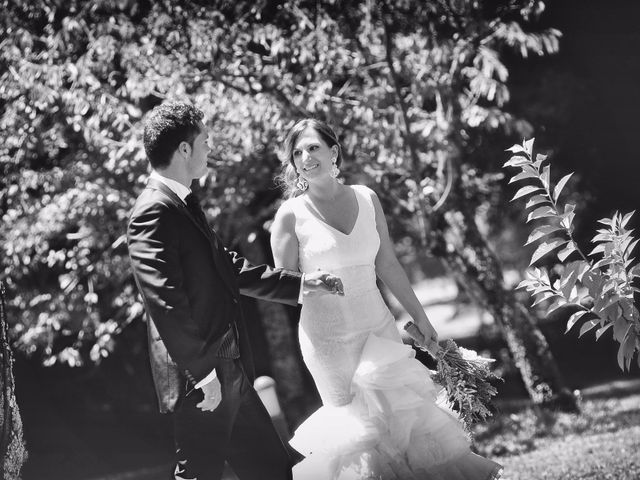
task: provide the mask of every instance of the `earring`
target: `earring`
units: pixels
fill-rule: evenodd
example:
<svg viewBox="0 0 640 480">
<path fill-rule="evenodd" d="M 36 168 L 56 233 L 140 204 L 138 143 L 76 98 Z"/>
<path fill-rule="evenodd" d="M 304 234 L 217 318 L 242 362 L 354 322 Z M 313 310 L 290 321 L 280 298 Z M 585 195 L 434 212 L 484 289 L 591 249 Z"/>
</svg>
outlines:
<svg viewBox="0 0 640 480">
<path fill-rule="evenodd" d="M 333 178 L 335 178 L 339 176 L 340 170 L 334 160 L 330 174 Z"/>
<path fill-rule="evenodd" d="M 308 182 L 302 177 L 299 176 L 297 181 L 296 184 L 296 188 L 297 186 L 298 190 L 303 191 L 303 192 L 307 190 L 309 186 Z"/>
</svg>

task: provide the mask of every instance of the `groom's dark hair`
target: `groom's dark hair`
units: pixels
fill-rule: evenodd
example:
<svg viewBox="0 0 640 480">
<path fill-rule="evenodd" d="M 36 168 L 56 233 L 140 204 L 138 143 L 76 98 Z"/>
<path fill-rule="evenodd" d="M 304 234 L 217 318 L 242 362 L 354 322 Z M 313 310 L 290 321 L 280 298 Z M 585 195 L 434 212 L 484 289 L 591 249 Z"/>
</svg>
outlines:
<svg viewBox="0 0 640 480">
<path fill-rule="evenodd" d="M 183 140 L 193 146 L 194 138 L 200 133 L 202 119 L 204 115 L 202 111 L 190 104 L 185 102 L 174 101 L 161 104 L 153 109 L 145 121 L 143 139 L 145 151 L 150 163 L 153 168 L 160 168 L 168 166 L 173 154 Z"/>
</svg>

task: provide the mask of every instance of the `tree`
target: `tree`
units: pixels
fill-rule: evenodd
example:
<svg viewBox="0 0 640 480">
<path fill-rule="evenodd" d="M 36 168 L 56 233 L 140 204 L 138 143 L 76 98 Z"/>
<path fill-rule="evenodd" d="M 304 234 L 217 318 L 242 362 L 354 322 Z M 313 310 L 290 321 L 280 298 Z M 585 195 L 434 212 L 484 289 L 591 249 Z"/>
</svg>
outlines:
<svg viewBox="0 0 640 480">
<path fill-rule="evenodd" d="M 3 98 L 1 163 L 3 171 L 2 198 L 5 278 L 18 293 L 11 306 L 24 316 L 12 327 L 20 350 L 44 353 L 48 362 L 63 361 L 73 365 L 88 357 L 97 360 L 112 349 L 114 336 L 142 314 L 128 268 L 123 233 L 127 211 L 143 181 L 146 165 L 140 146 L 140 121 L 150 108 L 166 97 L 189 96 L 212 121 L 213 172 L 203 187 L 209 195 L 207 209 L 227 243 L 242 244 L 268 226 L 279 200 L 272 179 L 280 166 L 275 152 L 287 126 L 302 116 L 319 116 L 337 127 L 349 162 L 344 173 L 349 179 L 372 184 L 382 199 L 394 238 L 401 240 L 416 257 L 429 251 L 444 260 L 453 275 L 498 321 L 533 401 L 543 404 L 568 393 L 534 320 L 503 285 L 501 265 L 477 227 L 475 205 L 498 187 L 490 165 L 479 162 L 511 133 L 529 134 L 528 124 L 507 113 L 507 69 L 500 59 L 501 51 L 513 48 L 523 55 L 553 53 L 558 45 L 559 31 L 526 32 L 544 6 L 542 2 L 513 0 L 504 6 L 470 0 L 425 2 L 360 0 L 225 2 L 72 1 L 55 3 L 4 1 L 6 39 L 2 42 L 0 89 Z"/>
<path fill-rule="evenodd" d="M 13 375 L 13 358 L 7 333 L 4 284 L 0 281 L 0 366 L 2 378 L 1 386 L 2 390 L 0 397 L 0 457 L 2 478 L 6 480 L 20 479 L 20 470 L 26 459 L 27 453 L 24 446 L 21 417 L 15 397 L 15 387 Z"/>
</svg>

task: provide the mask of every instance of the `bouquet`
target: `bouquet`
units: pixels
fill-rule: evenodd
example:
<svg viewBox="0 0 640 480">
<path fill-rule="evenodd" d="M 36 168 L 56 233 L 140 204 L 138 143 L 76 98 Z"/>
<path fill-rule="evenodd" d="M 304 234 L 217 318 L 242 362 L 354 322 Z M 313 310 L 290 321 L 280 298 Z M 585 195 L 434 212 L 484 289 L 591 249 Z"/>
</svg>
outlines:
<svg viewBox="0 0 640 480">
<path fill-rule="evenodd" d="M 449 402 L 458 408 L 460 418 L 461 418 L 468 430 L 475 422 L 483 421 L 492 415 L 490 408 L 492 398 L 497 394 L 497 389 L 489 382 L 503 379 L 490 371 L 489 364 L 495 360 L 479 356 L 477 352 L 460 347 L 450 338 L 436 353 L 437 369 L 432 377 L 434 381 L 444 387 Z"/>
<path fill-rule="evenodd" d="M 468 431 L 473 424 L 486 419 L 492 415 L 490 408 L 492 398 L 497 394 L 497 389 L 489 382 L 503 379 L 491 371 L 488 365 L 495 360 L 479 356 L 475 351 L 459 347 L 453 340 L 448 339 L 437 351 L 434 356 L 437 361 L 437 369 L 431 378 L 445 389 L 448 401 L 458 410 L 459 415 Z M 413 322 L 409 322 L 405 327 L 407 331 L 417 328 Z M 418 348 L 433 354 L 423 346 L 418 344 Z"/>
</svg>

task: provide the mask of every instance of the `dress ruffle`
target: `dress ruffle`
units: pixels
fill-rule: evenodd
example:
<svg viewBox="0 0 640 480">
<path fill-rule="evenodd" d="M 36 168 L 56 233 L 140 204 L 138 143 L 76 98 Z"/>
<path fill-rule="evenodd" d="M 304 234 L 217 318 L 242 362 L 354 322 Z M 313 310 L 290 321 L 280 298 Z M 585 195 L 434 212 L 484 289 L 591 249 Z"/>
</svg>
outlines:
<svg viewBox="0 0 640 480">
<path fill-rule="evenodd" d="M 414 352 L 409 346 L 371 334 L 366 342 L 352 382 L 353 401 L 345 405 L 337 406 L 325 405 L 312 414 L 296 431 L 290 444 L 307 458 L 294 467 L 294 480 L 491 480 L 499 478 L 502 467 L 489 459 L 473 454 L 469 449 L 469 439 L 455 413 L 447 406 L 444 392 L 431 382 L 429 370 L 414 358 Z"/>
</svg>

